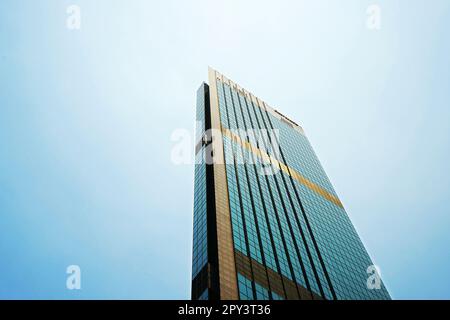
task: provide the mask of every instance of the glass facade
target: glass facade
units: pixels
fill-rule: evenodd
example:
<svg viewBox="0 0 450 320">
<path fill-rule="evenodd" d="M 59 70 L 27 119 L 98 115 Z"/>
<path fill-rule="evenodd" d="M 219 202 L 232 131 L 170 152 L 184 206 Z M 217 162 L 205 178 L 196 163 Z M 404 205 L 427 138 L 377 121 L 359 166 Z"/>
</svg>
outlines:
<svg viewBox="0 0 450 320">
<path fill-rule="evenodd" d="M 265 103 L 214 71 L 210 81 L 207 95 L 200 95 L 197 100 L 197 119 L 207 123 L 203 118 L 210 116 L 208 108 L 217 108 L 220 124 L 215 129 L 220 130 L 220 137 L 223 147 L 223 160 L 225 168 L 231 230 L 230 240 L 234 249 L 230 254 L 233 258 L 236 269 L 235 275 L 237 298 L 245 300 L 294 299 L 391 299 L 383 283 L 379 289 L 369 289 L 367 285 L 367 268 L 373 264 L 302 129 L 298 125 L 269 107 Z M 220 275 L 220 258 L 214 261 L 207 256 L 207 245 L 217 248 L 221 246 L 219 239 L 205 237 L 207 226 L 215 229 L 214 224 L 207 223 L 206 202 L 208 191 L 205 177 L 204 148 L 196 148 L 198 160 L 195 171 L 193 277 L 193 287 L 199 284 L 198 275 L 203 266 L 209 261 L 217 266 Z M 201 132 L 210 128 L 206 123 L 197 135 L 201 137 Z M 205 97 L 212 100 L 206 104 Z"/>
<path fill-rule="evenodd" d="M 192 273 L 194 279 L 207 263 L 207 203 L 206 198 L 207 194 L 206 189 L 206 167 L 204 159 L 205 148 L 203 147 L 196 153 L 195 157 L 194 188 L 194 210 L 193 233 L 193 250 Z M 198 91 L 197 100 L 196 117 L 197 121 L 196 136 L 196 141 L 200 141 L 205 129 L 204 121 L 205 117 L 205 104 L 203 91 L 201 89 Z"/>
</svg>

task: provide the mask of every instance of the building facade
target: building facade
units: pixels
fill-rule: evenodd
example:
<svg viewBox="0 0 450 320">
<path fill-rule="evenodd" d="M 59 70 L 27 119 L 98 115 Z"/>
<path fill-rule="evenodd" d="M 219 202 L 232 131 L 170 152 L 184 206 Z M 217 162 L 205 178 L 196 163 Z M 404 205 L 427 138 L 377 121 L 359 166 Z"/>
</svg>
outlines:
<svg viewBox="0 0 450 320">
<path fill-rule="evenodd" d="M 391 299 L 359 237 L 301 127 L 247 91 L 216 71 L 209 68 L 209 84 L 203 83 L 197 93 L 196 120 L 197 118 L 195 157 L 194 216 L 192 279 L 191 299 L 241 299 L 253 300 L 286 299 Z"/>
</svg>

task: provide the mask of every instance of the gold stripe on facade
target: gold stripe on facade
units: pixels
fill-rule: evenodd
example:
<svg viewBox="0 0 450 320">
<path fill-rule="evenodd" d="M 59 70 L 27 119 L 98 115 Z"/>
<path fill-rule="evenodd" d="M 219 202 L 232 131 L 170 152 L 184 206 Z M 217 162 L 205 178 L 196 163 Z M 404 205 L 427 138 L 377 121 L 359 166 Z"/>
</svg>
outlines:
<svg viewBox="0 0 450 320">
<path fill-rule="evenodd" d="M 342 208 L 344 208 L 340 200 L 335 196 L 323 188 L 308 179 L 294 169 L 281 162 L 272 156 L 271 156 L 264 151 L 244 140 L 240 137 L 227 128 L 222 128 L 222 133 L 229 138 L 245 148 L 258 156 L 262 161 L 267 163 L 270 162 L 275 166 L 288 175 L 317 194 L 329 201 Z"/>
</svg>

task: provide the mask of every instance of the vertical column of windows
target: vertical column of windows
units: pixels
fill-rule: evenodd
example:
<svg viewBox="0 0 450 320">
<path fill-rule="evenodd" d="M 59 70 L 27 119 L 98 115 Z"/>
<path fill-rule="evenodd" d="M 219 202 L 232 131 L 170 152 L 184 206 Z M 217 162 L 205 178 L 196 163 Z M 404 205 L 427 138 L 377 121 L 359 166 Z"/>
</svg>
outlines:
<svg viewBox="0 0 450 320">
<path fill-rule="evenodd" d="M 310 280 L 311 288 L 316 292 L 321 291 L 318 284 L 319 282 L 321 286 L 326 299 L 333 299 L 327 282 L 324 274 L 321 267 L 319 259 L 316 252 L 307 227 L 303 219 L 299 218 L 299 212 L 302 212 L 298 202 L 294 201 L 295 209 L 296 213 L 292 212 L 292 218 L 295 222 L 295 225 L 300 227 L 299 236 L 302 234 L 302 242 L 299 237 L 297 240 L 303 244 L 300 247 L 301 253 L 305 258 L 307 267 L 306 270 L 308 278 Z M 281 173 L 284 177 L 287 187 L 289 194 L 294 195 L 295 191 L 291 183 L 290 177 L 285 174 L 286 173 Z M 309 247 L 309 252 L 305 249 Z M 315 269 L 318 273 L 313 273 Z"/>
<path fill-rule="evenodd" d="M 192 278 L 193 280 L 206 264 L 208 260 L 207 228 L 207 211 L 206 188 L 206 166 L 204 160 L 204 147 L 194 156 L 196 157 L 194 173 L 194 197 L 193 220 L 193 243 L 192 266 Z M 203 86 L 197 91 L 196 118 L 196 142 L 200 140 L 205 130 L 205 105 L 204 90 Z"/>
<path fill-rule="evenodd" d="M 234 154 L 233 145 L 230 139 L 224 136 L 224 149 L 226 165 L 227 182 L 229 191 L 230 212 L 231 218 L 233 239 L 235 248 L 237 249 L 246 255 L 248 255 L 248 246 L 245 231 L 245 224 L 242 213 L 238 182 L 234 165 Z M 222 83 L 221 81 L 217 80 L 217 87 L 219 104 L 221 123 L 230 125 L 227 115 L 225 98 Z"/>
<path fill-rule="evenodd" d="M 287 264 L 291 275 L 289 279 L 293 280 L 306 287 L 306 284 L 303 275 L 301 271 L 303 267 L 300 262 L 298 254 L 294 251 L 295 243 L 293 243 L 292 236 L 293 238 L 291 227 L 282 213 L 277 216 L 278 225 L 282 232 L 283 236 L 283 242 L 286 249 L 288 253 L 288 259 L 291 262 Z M 277 213 L 278 212 L 285 212 L 286 210 L 283 203 L 280 201 L 279 196 L 275 191 L 272 196 L 272 200 L 274 200 Z M 249 113 L 243 112 L 245 118 L 247 122 L 251 123 L 251 119 Z M 270 180 L 274 177 L 271 176 L 267 177 L 265 178 Z M 274 179 L 272 182 L 267 185 L 273 186 Z M 253 140 L 252 142 L 257 145 L 257 141 Z M 248 106 L 246 105 L 245 111 L 248 111 Z"/>
<path fill-rule="evenodd" d="M 231 148 L 227 149 L 233 153 L 224 155 L 226 159 L 231 158 L 232 164 L 227 167 L 227 171 L 233 171 L 236 183 L 236 187 L 234 197 L 238 197 L 239 206 L 240 217 L 242 220 L 242 226 L 246 247 L 246 251 L 240 251 L 260 262 L 261 262 L 261 254 L 259 248 L 259 243 L 256 243 L 254 233 L 248 231 L 250 228 L 254 228 L 254 221 L 252 226 L 248 227 L 248 219 L 250 218 L 248 202 L 243 196 L 241 188 L 245 186 L 241 181 L 243 172 L 239 173 L 240 168 L 237 165 L 236 157 L 239 149 L 232 141 L 230 144 Z M 233 122 L 233 118 L 230 114 L 228 101 L 226 91 L 222 82 L 217 87 L 220 92 L 219 98 L 222 102 L 221 107 L 221 114 L 225 115 L 221 124 L 225 124 L 229 128 L 235 127 L 237 123 Z M 250 270 L 253 275 L 253 269 L 250 263 Z M 232 229 L 234 229 L 234 225 L 232 223 Z M 255 290 L 254 285 L 251 290 Z M 248 197 L 248 192 L 245 193 Z M 235 249 L 240 249 L 235 246 Z"/>
<path fill-rule="evenodd" d="M 234 245 L 236 249 L 237 249 L 246 255 L 248 254 L 247 249 L 247 244 L 245 234 L 244 223 L 243 221 L 240 203 L 240 196 L 238 190 L 238 184 L 236 178 L 236 174 L 234 168 L 233 169 L 234 163 L 227 163 L 227 170 L 226 170 L 229 193 L 230 210 L 232 226 L 232 230 Z M 224 149 L 226 154 L 232 154 L 232 143 L 230 139 L 224 136 Z"/>
<path fill-rule="evenodd" d="M 261 200 L 261 192 L 258 179 L 257 181 L 256 169 L 254 165 L 252 165 L 252 161 L 253 155 L 242 148 L 244 164 L 243 165 L 246 172 L 247 180 L 254 209 L 254 220 L 256 225 L 264 259 L 265 265 L 275 270 L 276 268 L 274 256 L 274 252 L 265 216 L 265 208 Z M 242 118 L 242 112 L 236 91 L 228 87 L 231 93 L 232 108 L 237 122 L 238 128 L 243 129 L 247 129 L 246 123 Z"/>
<path fill-rule="evenodd" d="M 192 268 L 192 280 L 207 262 L 207 220 L 206 197 L 206 175 L 205 164 L 195 164 L 194 182 L 194 212 L 193 235 L 193 245 Z M 203 151 L 202 149 L 197 155 L 197 157 L 202 157 Z"/>
<path fill-rule="evenodd" d="M 236 149 L 236 154 L 238 149 L 240 154 L 239 161 L 234 161 L 238 163 L 235 167 L 237 174 L 237 180 L 239 185 L 242 208 L 246 228 L 246 232 L 250 257 L 262 264 L 262 253 L 259 241 L 258 232 L 254 217 L 253 208 L 252 195 L 247 178 L 244 155 L 240 146 L 233 144 Z M 229 86 L 225 84 L 221 84 L 225 93 L 224 97 L 227 113 L 227 119 L 231 122 L 233 117 L 236 119 L 233 108 L 234 108 Z M 235 125 L 239 126 L 240 124 L 236 121 Z"/>
<path fill-rule="evenodd" d="M 277 270 L 281 273 L 280 267 L 277 260 L 280 259 L 286 264 L 286 254 L 283 247 L 278 230 L 276 227 L 276 222 L 274 219 L 270 220 L 269 216 L 273 216 L 273 210 L 272 203 L 268 202 L 269 197 L 267 187 L 262 180 L 261 175 L 263 172 L 262 164 L 258 158 L 258 157 L 253 154 L 249 155 L 253 161 L 253 173 L 251 177 L 256 190 L 256 183 L 259 189 L 254 191 L 255 203 L 259 204 L 256 211 L 259 223 L 263 227 L 260 229 L 261 237 L 263 240 L 263 249 L 265 247 L 266 265 L 273 270 Z M 244 125 L 246 129 L 250 129 L 254 128 L 248 114 L 244 112 L 242 97 L 243 96 L 234 92 L 235 100 L 235 105 L 239 107 L 240 111 L 244 114 Z M 256 144 L 255 137 L 251 135 L 246 137 L 248 142 Z M 251 128 L 248 127 L 250 123 Z"/>
<path fill-rule="evenodd" d="M 270 228 L 272 236 L 273 244 L 275 248 L 276 255 L 278 263 L 278 269 L 281 275 L 282 275 L 289 279 L 292 279 L 291 270 L 289 266 L 289 260 L 288 255 L 281 228 L 280 229 L 279 222 L 277 216 L 275 202 L 272 193 L 270 189 L 269 183 L 267 178 L 261 179 L 262 199 L 271 199 L 266 201 L 267 218 Z M 259 160 L 256 164 L 258 170 L 263 170 L 263 165 Z"/>
<path fill-rule="evenodd" d="M 291 191 L 293 190 L 297 201 L 296 206 L 301 210 L 297 210 L 295 215 L 298 226 L 304 231 L 303 236 L 304 240 L 307 245 L 306 248 L 311 261 L 315 277 L 321 290 L 323 296 L 329 299 L 336 299 L 335 293 L 334 293 L 329 276 L 325 268 L 325 266 L 320 254 L 317 244 L 314 239 L 311 228 L 306 217 L 302 203 L 292 178 L 291 176 L 284 179 L 286 184 L 288 180 L 292 184 Z M 274 128 L 267 110 L 262 111 L 260 107 L 257 107 L 266 125 L 272 129 Z M 287 165 L 283 152 L 281 149 L 280 151 L 283 162 Z M 281 143 L 277 139 L 276 143 Z"/>
<path fill-rule="evenodd" d="M 293 236 L 295 240 L 294 244 L 296 245 L 296 251 L 299 257 L 300 265 L 303 273 L 301 278 L 299 278 L 298 283 L 316 292 L 320 291 L 315 278 L 312 274 L 313 273 L 313 269 L 307 255 L 304 238 L 302 231 L 295 222 L 294 215 L 294 211 L 291 206 L 295 205 L 290 198 L 290 194 L 285 190 L 285 182 L 277 184 L 276 178 L 273 178 L 278 189 L 281 189 L 281 194 L 290 201 L 284 201 L 287 208 L 288 216 L 290 220 L 290 228 L 293 229 Z M 267 127 L 261 114 L 258 114 L 254 105 L 250 99 L 244 99 L 247 105 L 249 110 L 253 111 L 257 125 L 260 129 L 267 128 Z M 262 143 L 257 146 L 269 154 L 272 153 L 269 149 L 269 143 L 267 147 Z M 296 266 L 297 270 L 301 269 Z M 300 235 L 302 235 L 302 239 L 300 239 Z"/>
<path fill-rule="evenodd" d="M 256 165 L 252 161 L 254 155 L 241 147 L 244 161 L 242 167 L 244 168 L 248 184 L 251 199 L 253 206 L 254 221 L 260 246 L 261 246 L 262 260 L 264 268 L 264 276 L 266 279 L 269 290 L 271 286 L 266 268 L 268 267 L 273 270 L 280 270 L 279 266 L 276 261 L 275 256 L 276 251 L 273 243 L 272 236 L 268 227 L 266 207 L 262 200 L 262 192 L 261 187 L 257 173 Z M 236 122 L 239 129 L 247 129 L 247 125 L 242 117 L 243 114 L 239 99 L 235 90 L 228 88 L 231 93 L 231 107 L 234 112 Z M 267 291 L 268 296 L 271 291 Z"/>
<path fill-rule="evenodd" d="M 275 206 L 275 202 L 269 186 L 267 178 L 262 178 L 260 174 L 256 173 L 262 173 L 264 164 L 262 162 L 257 156 L 253 158 L 255 165 L 255 175 L 259 178 L 259 183 L 261 190 L 261 200 L 265 208 L 266 218 L 273 244 L 275 261 L 277 265 L 277 268 L 272 270 L 278 270 L 279 273 L 289 279 L 293 279 L 291 273 L 289 266 L 288 258 L 285 247 L 284 240 L 278 220 Z M 245 105 L 244 98 L 239 93 L 238 97 L 241 108 Z M 253 124 L 250 125 L 254 128 Z M 251 118 L 249 118 L 251 124 Z"/>
</svg>

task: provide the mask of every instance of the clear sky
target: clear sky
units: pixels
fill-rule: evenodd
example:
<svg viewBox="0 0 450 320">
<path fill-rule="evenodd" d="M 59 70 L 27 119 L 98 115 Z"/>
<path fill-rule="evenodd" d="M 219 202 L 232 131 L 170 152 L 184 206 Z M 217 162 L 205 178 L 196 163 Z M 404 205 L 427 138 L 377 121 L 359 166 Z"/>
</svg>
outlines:
<svg viewBox="0 0 450 320">
<path fill-rule="evenodd" d="M 174 165 L 171 161 L 171 133 L 179 128 L 194 130 L 195 93 L 202 81 L 207 81 L 207 65 L 217 69 L 303 126 L 371 256 L 380 267 L 386 285 L 394 298 L 450 298 L 450 176 L 449 167 L 450 145 L 450 1 L 444 0 L 247 1 L 239 0 L 216 1 L 80 0 L 63 1 L 1 0 L 0 5 L 0 298 L 90 298 L 187 299 L 190 295 L 193 183 L 193 165 Z M 74 264 L 82 268 L 82 290 L 66 290 L 66 266 Z M 73 3 L 81 8 L 81 30 L 68 30 L 66 8 Z M 366 27 L 368 5 L 376 3 L 381 10 L 380 31 Z"/>
</svg>

